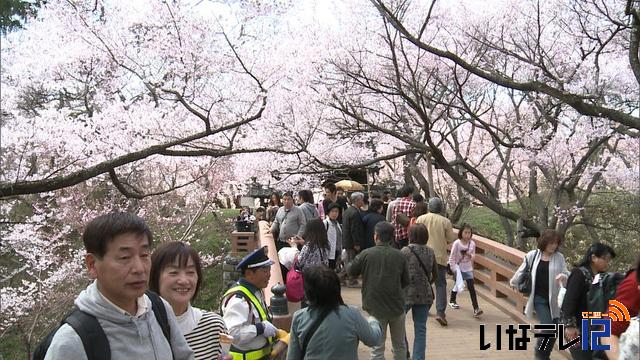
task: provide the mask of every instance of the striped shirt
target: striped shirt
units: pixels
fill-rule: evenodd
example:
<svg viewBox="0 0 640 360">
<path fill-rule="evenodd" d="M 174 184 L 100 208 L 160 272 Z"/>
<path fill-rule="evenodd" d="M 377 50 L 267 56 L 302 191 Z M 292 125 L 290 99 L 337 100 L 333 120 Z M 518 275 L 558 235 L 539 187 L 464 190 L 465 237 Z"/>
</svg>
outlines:
<svg viewBox="0 0 640 360">
<path fill-rule="evenodd" d="M 186 341 L 193 351 L 195 360 L 216 359 L 221 354 L 220 333 L 225 332 L 226 328 L 223 320 L 221 316 L 215 313 L 206 311 L 189 306 L 187 313 L 180 316 L 182 319 L 185 315 L 192 319 L 199 318 L 192 330 L 184 333 Z"/>
</svg>

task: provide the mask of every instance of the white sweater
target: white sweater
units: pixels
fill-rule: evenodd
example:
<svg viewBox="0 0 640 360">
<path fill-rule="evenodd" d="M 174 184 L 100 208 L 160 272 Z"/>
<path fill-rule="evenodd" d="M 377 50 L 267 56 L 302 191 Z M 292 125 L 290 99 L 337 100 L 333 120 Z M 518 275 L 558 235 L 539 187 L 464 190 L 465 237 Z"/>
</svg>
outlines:
<svg viewBox="0 0 640 360">
<path fill-rule="evenodd" d="M 568 277 L 569 272 L 567 268 L 564 255 L 557 251 L 551 255 L 549 262 L 549 278 L 548 282 L 550 286 L 549 293 L 549 303 L 552 320 L 560 317 L 560 310 L 557 301 L 560 286 L 557 280 L 555 279 L 558 274 L 563 274 Z M 531 270 L 532 283 L 531 287 L 532 289 L 525 308 L 525 314 L 529 320 L 533 318 L 536 277 L 537 268 L 541 258 L 541 252 L 538 250 L 532 250 L 525 255 Z M 523 262 L 510 281 L 510 285 L 516 286 L 517 280 L 525 269 L 527 261 L 523 260 Z"/>
</svg>

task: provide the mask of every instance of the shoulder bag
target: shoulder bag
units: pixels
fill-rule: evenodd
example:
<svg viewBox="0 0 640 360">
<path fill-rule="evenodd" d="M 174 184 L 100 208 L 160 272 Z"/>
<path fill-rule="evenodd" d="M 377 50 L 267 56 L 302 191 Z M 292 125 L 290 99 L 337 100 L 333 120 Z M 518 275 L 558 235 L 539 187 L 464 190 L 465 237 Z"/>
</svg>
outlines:
<svg viewBox="0 0 640 360">
<path fill-rule="evenodd" d="M 287 273 L 286 278 L 286 297 L 288 301 L 293 302 L 299 302 L 303 300 L 304 296 L 304 283 L 303 276 L 301 271 L 298 267 L 298 255 L 295 256 L 294 262 L 290 269 Z"/>
<path fill-rule="evenodd" d="M 521 274 L 517 281 L 516 287 L 518 291 L 524 295 L 529 295 L 532 290 L 532 277 L 531 272 L 533 264 L 538 255 L 539 251 L 537 249 L 533 260 L 531 264 L 528 263 L 528 258 L 529 257 L 525 256 L 525 268 Z"/>
<path fill-rule="evenodd" d="M 332 310 L 328 309 L 320 313 L 318 317 L 313 323 L 310 328 L 302 343 L 302 357 L 304 360 L 309 342 L 321 324 L 331 311 Z"/>
</svg>

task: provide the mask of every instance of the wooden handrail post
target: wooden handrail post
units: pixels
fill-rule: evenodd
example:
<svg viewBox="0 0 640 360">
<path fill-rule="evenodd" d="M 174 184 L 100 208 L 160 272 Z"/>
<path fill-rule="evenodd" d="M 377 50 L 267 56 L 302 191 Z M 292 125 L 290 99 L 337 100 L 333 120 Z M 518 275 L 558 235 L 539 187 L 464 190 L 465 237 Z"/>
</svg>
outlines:
<svg viewBox="0 0 640 360">
<path fill-rule="evenodd" d="M 268 257 L 275 263 L 271 267 L 271 276 L 267 288 L 264 290 L 267 306 L 270 306 L 273 295 L 271 290 L 273 286 L 279 283 L 284 284 L 282 273 L 280 266 L 276 245 L 273 236 L 271 232 L 269 223 L 265 221 L 260 221 L 258 225 L 258 230 L 257 234 L 259 247 L 267 246 Z M 292 314 L 290 309 L 288 315 L 274 315 L 274 325 L 279 328 L 284 330 L 289 331 L 291 326 Z"/>
</svg>

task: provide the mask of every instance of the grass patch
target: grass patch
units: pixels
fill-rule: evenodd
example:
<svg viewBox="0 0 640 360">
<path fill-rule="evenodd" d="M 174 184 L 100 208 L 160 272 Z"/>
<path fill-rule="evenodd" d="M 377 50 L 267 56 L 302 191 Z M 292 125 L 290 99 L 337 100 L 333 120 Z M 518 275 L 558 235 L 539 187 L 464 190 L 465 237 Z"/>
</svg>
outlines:
<svg viewBox="0 0 640 360">
<path fill-rule="evenodd" d="M 206 310 L 219 311 L 219 302 L 224 290 L 224 285 L 222 279 L 222 264 L 203 269 L 203 281 L 197 298 L 192 301 L 192 306 Z"/>
<path fill-rule="evenodd" d="M 16 331 L 10 330 L 2 336 L 0 344 L 0 359 L 4 360 L 5 359 L 29 359 L 28 355 L 23 350 L 24 346 L 19 335 Z"/>
<path fill-rule="evenodd" d="M 475 233 L 481 236 L 505 243 L 506 233 L 500 222 L 500 217 L 490 209 L 483 207 L 474 206 L 465 210 L 459 221 L 455 226 L 458 226 L 465 222 L 470 224 L 473 228 Z M 515 230 L 515 223 L 513 223 L 514 228 Z"/>
<path fill-rule="evenodd" d="M 232 209 L 224 209 L 222 212 L 215 215 L 211 213 L 204 216 L 198 221 L 197 228 L 194 232 L 194 236 L 195 240 L 192 241 L 192 247 L 201 254 L 210 254 L 222 257 L 228 253 L 230 248 L 230 237 L 231 233 L 234 229 L 233 219 L 237 214 L 238 210 Z M 202 309 L 215 311 L 219 310 L 219 300 L 225 289 L 222 272 L 222 263 L 221 261 L 216 264 L 203 269 L 203 281 L 197 298 L 193 301 L 192 305 Z"/>
</svg>

